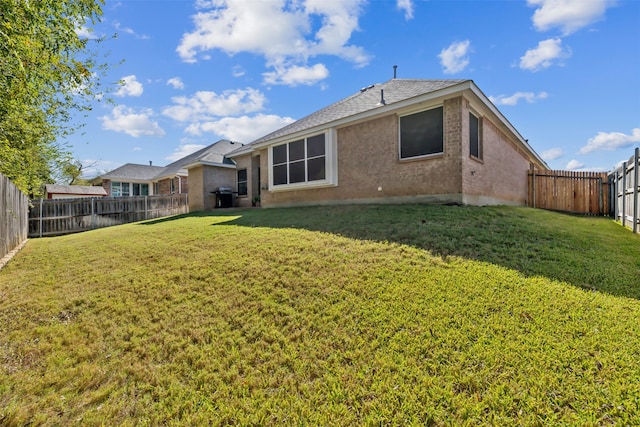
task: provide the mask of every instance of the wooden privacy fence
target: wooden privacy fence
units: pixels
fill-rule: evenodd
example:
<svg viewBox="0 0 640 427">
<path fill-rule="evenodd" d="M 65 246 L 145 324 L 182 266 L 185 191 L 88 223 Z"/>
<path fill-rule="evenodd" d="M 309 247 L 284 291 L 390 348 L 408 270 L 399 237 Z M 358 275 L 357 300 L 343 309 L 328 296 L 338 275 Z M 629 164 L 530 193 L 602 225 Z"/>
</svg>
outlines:
<svg viewBox="0 0 640 427">
<path fill-rule="evenodd" d="M 29 213 L 29 237 L 38 237 L 60 235 L 84 231 L 92 229 L 180 214 L 188 212 L 188 203 L 186 194 L 128 197 L 82 198 L 72 199 L 42 199 L 33 201 Z"/>
<path fill-rule="evenodd" d="M 6 177 L 0 173 L 0 259 L 16 248 L 27 239 L 28 221 L 28 208 L 29 210 L 28 198 Z"/>
<path fill-rule="evenodd" d="M 551 171 L 545 171 L 529 170 L 528 206 L 545 209 L 575 213 L 598 215 L 610 215 L 609 181 L 607 173 L 593 172 Z"/>
<path fill-rule="evenodd" d="M 631 228 L 634 233 L 640 232 L 640 184 L 639 180 L 640 158 L 640 148 L 636 148 L 633 156 L 610 174 L 613 185 L 611 193 L 614 200 L 614 208 L 613 217 L 624 226 Z"/>
</svg>

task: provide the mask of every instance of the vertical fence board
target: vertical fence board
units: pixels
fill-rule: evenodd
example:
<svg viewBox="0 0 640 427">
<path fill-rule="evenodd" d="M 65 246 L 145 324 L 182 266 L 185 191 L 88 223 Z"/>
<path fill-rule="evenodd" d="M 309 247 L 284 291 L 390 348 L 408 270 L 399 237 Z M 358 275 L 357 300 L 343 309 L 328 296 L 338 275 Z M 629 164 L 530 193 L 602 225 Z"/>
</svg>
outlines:
<svg viewBox="0 0 640 427">
<path fill-rule="evenodd" d="M 559 211 L 597 215 L 605 215 L 609 213 L 609 197 L 608 197 L 610 181 L 607 173 L 591 172 L 556 171 L 529 171 L 530 184 L 528 205 L 533 207 Z"/>
<path fill-rule="evenodd" d="M 28 235 L 28 211 L 29 207 L 28 198 L 6 177 L 0 173 L 0 259 L 12 251 L 26 240 Z"/>
<path fill-rule="evenodd" d="M 37 201 L 29 212 L 29 237 L 36 237 L 60 235 L 84 231 L 92 229 L 185 213 L 188 212 L 187 194 L 182 194 L 168 195 L 125 197 L 91 198 L 69 199 L 41 200 Z"/>
</svg>

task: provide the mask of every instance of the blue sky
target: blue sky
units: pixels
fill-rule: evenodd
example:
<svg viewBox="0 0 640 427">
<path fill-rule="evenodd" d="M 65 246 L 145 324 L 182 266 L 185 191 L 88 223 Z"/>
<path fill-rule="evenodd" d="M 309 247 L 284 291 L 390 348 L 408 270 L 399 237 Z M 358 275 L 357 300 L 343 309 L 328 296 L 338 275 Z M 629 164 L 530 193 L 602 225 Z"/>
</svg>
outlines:
<svg viewBox="0 0 640 427">
<path fill-rule="evenodd" d="M 607 171 L 630 157 L 640 142 L 640 1 L 636 0 L 163 0 L 105 1 L 103 20 L 89 31 L 85 26 L 78 31 L 86 37 L 108 37 L 97 47 L 112 65 L 104 81 L 108 86 L 115 105 L 96 100 L 93 110 L 83 121 L 85 129 L 68 139 L 73 155 L 87 167 L 85 176 L 90 177 L 128 163 L 163 165 L 223 138 L 246 143 L 356 92 L 362 87 L 392 79 L 394 64 L 399 78 L 440 79 L 472 79 L 553 169 Z"/>
</svg>

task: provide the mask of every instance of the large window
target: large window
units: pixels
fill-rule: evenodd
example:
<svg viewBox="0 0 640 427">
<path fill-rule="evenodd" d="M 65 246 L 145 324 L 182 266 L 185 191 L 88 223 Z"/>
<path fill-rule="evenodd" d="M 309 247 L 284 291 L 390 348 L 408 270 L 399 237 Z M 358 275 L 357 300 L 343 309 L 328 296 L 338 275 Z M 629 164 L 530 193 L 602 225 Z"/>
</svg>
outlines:
<svg viewBox="0 0 640 427">
<path fill-rule="evenodd" d="M 131 195 L 130 190 L 130 183 L 120 182 L 111 182 L 111 196 L 114 197 L 127 197 Z"/>
<path fill-rule="evenodd" d="M 132 183 L 133 196 L 145 196 L 149 195 L 149 186 L 150 185 L 146 184 Z"/>
<path fill-rule="evenodd" d="M 276 146 L 272 148 L 272 160 L 273 186 L 303 183 L 310 183 L 316 181 L 321 181 L 326 179 L 326 155 L 325 134 L 320 134 L 315 136 L 294 141 L 289 143 Z"/>
<path fill-rule="evenodd" d="M 481 120 L 473 114 L 469 112 L 469 131 L 470 155 L 478 159 L 482 159 L 482 149 L 481 126 Z"/>
<path fill-rule="evenodd" d="M 443 107 L 439 107 L 413 114 L 400 117 L 400 156 L 402 159 L 439 154 L 443 153 Z"/>
<path fill-rule="evenodd" d="M 247 169 L 242 169 L 237 171 L 237 195 L 240 196 L 247 196 Z"/>
</svg>

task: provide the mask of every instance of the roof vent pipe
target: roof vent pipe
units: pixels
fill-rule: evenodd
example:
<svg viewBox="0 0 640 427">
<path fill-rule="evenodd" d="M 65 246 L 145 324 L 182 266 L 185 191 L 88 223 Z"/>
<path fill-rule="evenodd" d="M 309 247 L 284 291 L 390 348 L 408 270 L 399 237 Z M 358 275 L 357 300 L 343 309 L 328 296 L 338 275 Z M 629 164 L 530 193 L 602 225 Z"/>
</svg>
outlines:
<svg viewBox="0 0 640 427">
<path fill-rule="evenodd" d="M 393 78 L 396 79 L 397 74 L 397 70 L 398 66 L 396 65 L 393 66 L 394 71 Z"/>
<path fill-rule="evenodd" d="M 386 105 L 386 102 L 384 98 L 384 91 L 382 88 L 380 92 L 381 93 L 381 97 L 379 103 L 378 102 L 377 106 L 382 106 Z"/>
</svg>

